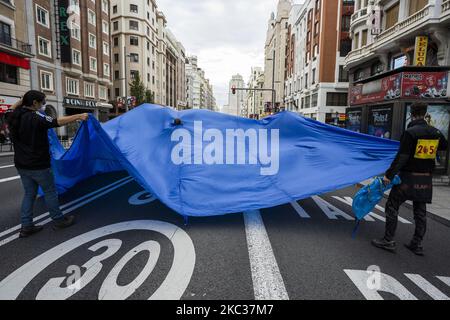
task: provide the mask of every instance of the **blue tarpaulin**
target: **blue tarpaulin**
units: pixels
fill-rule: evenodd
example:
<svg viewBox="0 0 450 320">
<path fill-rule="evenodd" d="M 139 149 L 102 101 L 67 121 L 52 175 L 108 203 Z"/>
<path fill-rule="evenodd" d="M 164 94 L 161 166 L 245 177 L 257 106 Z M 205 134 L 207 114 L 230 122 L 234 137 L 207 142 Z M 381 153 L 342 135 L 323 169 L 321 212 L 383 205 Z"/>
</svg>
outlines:
<svg viewBox="0 0 450 320">
<path fill-rule="evenodd" d="M 54 132 L 50 132 L 52 163 L 59 192 L 63 193 L 79 182 L 100 173 L 126 170 L 145 189 L 173 210 L 185 216 L 213 216 L 271 207 L 329 192 L 352 185 L 384 172 L 395 157 L 399 146 L 397 142 L 357 133 L 321 123 L 290 112 L 283 112 L 261 120 L 248 119 L 202 110 L 176 111 L 160 106 L 146 104 L 102 125 L 92 117 L 81 126 L 70 149 L 66 151 L 62 148 Z M 175 119 L 181 119 L 181 125 L 174 124 Z"/>
</svg>

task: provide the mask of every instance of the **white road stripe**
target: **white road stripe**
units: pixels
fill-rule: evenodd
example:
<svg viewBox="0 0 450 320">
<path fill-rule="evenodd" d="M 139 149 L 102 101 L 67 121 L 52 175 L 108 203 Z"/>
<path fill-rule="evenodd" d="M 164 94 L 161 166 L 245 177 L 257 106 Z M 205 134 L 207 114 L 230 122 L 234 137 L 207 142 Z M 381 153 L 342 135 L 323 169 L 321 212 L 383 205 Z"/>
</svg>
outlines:
<svg viewBox="0 0 450 320">
<path fill-rule="evenodd" d="M 311 218 L 301 206 L 295 201 L 290 203 L 292 204 L 291 205 L 301 218 Z"/>
<path fill-rule="evenodd" d="M 258 209 L 253 211 L 243 212 L 247 241 L 254 290 L 255 300 L 290 300 L 287 292 L 274 255 L 270 241 L 261 216 Z"/>
<path fill-rule="evenodd" d="M 349 221 L 353 221 L 356 219 L 334 206 L 329 203 L 320 197 L 316 196 L 313 196 L 312 199 L 327 216 L 330 219 L 334 220 L 338 220 L 338 216 L 342 216 L 344 218 Z"/>
<path fill-rule="evenodd" d="M 20 176 L 13 176 L 15 177 L 3 178 L 5 179 L 0 179 L 0 183 L 11 182 L 9 181 L 19 180 L 20 178 Z"/>
<path fill-rule="evenodd" d="M 405 274 L 406 278 L 407 277 L 413 282 L 420 288 L 428 294 L 432 299 L 437 300 L 450 300 L 450 298 L 420 275 L 416 274 Z"/>
<path fill-rule="evenodd" d="M 97 194 L 98 190 L 92 193 L 93 194 L 97 193 L 96 195 L 84 201 L 78 202 L 83 198 L 87 198 L 88 196 L 83 197 L 73 201 L 72 203 L 80 202 L 67 210 L 63 210 L 63 214 L 67 214 L 105 195 L 121 187 L 126 184 L 127 184 L 134 180 L 131 178 L 126 178 L 126 180 L 118 184 L 116 182 L 114 187 L 109 189 L 106 187 L 101 189 L 106 189 L 102 192 L 98 193 Z M 0 247 L 14 240 L 19 238 L 19 232 L 13 235 L 0 241 Z M 50 218 L 36 224 L 42 226 L 52 221 Z M 17 229 L 17 226 L 9 230 L 15 229 L 16 230 L 20 229 L 20 225 Z M 47 213 L 39 217 L 42 217 L 49 214 Z M 7 233 L 5 231 L 3 234 Z"/>
<path fill-rule="evenodd" d="M 8 165 L 4 166 L 0 166 L 0 169 L 4 169 L 14 167 L 14 165 Z"/>
</svg>

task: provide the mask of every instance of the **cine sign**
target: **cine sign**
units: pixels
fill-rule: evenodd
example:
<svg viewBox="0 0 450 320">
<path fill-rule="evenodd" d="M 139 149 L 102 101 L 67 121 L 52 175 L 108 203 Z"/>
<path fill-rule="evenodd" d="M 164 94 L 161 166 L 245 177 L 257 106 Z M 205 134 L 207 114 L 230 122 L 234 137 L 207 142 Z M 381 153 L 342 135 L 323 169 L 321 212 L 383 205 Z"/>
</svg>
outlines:
<svg viewBox="0 0 450 320">
<path fill-rule="evenodd" d="M 426 66 L 427 53 L 428 43 L 428 37 L 426 36 L 417 36 L 416 39 L 415 51 L 414 64 L 416 66 Z"/>
</svg>

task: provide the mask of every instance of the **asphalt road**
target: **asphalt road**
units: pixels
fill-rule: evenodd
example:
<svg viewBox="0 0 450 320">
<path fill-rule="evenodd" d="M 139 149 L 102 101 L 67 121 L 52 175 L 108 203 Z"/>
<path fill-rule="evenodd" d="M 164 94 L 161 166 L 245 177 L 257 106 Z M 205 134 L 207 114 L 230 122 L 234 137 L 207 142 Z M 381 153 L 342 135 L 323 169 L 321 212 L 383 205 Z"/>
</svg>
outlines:
<svg viewBox="0 0 450 320">
<path fill-rule="evenodd" d="M 430 218 L 425 243 L 426 257 L 416 257 L 402 246 L 411 239 L 414 230 L 413 217 L 410 209 L 402 207 L 397 239 L 399 246 L 396 255 L 370 246 L 370 240 L 383 234 L 384 201 L 374 213 L 372 221 L 363 221 L 355 240 L 351 236 L 354 223 L 351 212 L 351 198 L 356 191 L 356 187 L 269 209 L 209 218 L 190 218 L 187 225 L 182 217 L 151 197 L 124 172 L 102 175 L 83 182 L 60 198 L 63 211 L 76 215 L 77 223 L 72 228 L 62 231 L 53 231 L 42 198 L 37 201 L 35 210 L 36 222 L 45 225 L 44 231 L 28 239 L 18 239 L 19 211 L 23 191 L 11 158 L 0 157 L 0 299 L 180 299 L 184 300 L 311 299 L 450 299 L 450 228 Z"/>
</svg>

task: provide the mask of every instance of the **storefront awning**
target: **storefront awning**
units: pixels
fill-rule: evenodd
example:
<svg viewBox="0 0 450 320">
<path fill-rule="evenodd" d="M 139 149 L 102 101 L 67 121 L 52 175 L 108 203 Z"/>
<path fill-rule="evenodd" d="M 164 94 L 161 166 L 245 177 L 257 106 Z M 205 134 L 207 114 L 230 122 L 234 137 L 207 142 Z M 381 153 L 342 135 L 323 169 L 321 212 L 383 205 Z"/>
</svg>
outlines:
<svg viewBox="0 0 450 320">
<path fill-rule="evenodd" d="M 113 109 L 113 105 L 112 104 L 104 103 L 99 102 L 98 104 L 97 102 L 97 106 L 100 108 L 102 108 Z"/>
<path fill-rule="evenodd" d="M 28 70 L 30 69 L 30 61 L 24 58 L 19 57 L 2 52 L 0 52 L 0 63 L 5 63 L 3 64 L 11 65 Z"/>
</svg>

